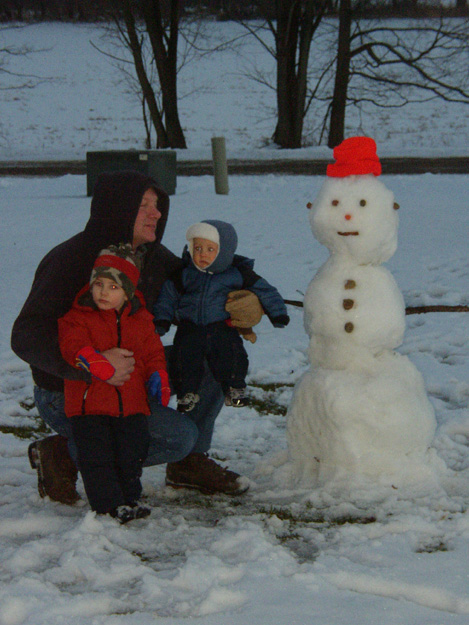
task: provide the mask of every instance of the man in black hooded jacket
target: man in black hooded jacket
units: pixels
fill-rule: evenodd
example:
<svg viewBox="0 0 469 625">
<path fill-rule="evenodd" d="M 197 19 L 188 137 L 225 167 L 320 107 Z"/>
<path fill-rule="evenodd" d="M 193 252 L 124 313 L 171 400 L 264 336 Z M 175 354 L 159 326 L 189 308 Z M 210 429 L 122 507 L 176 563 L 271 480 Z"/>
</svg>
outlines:
<svg viewBox="0 0 469 625">
<path fill-rule="evenodd" d="M 178 268 L 181 261 L 161 243 L 169 212 L 169 197 L 150 177 L 131 171 L 102 174 L 97 180 L 91 205 L 90 217 L 84 230 L 51 250 L 38 265 L 30 293 L 13 327 L 11 342 L 13 351 L 30 365 L 33 377 L 35 402 L 41 417 L 57 434 L 31 444 L 28 451 L 31 464 L 38 472 L 39 494 L 64 503 L 73 503 L 78 500 L 77 485 L 76 452 L 70 426 L 64 412 L 63 379 L 86 379 L 90 374 L 66 363 L 59 350 L 57 322 L 70 308 L 77 293 L 87 282 L 98 253 L 110 244 L 131 243 L 143 261 L 139 287 L 146 300 L 147 308 L 151 311 L 164 281 Z M 235 496 L 247 490 L 239 475 L 220 466 L 208 457 L 215 420 L 224 401 L 221 390 L 207 369 L 200 403 L 190 417 L 151 402 L 152 415 L 148 418 L 151 441 L 145 466 L 167 463 L 167 482 L 170 486 L 193 488 L 209 494 L 221 492 Z M 105 354 L 117 372 L 108 382 L 118 387 L 127 379 L 134 365 L 133 353 L 115 347 Z"/>
</svg>

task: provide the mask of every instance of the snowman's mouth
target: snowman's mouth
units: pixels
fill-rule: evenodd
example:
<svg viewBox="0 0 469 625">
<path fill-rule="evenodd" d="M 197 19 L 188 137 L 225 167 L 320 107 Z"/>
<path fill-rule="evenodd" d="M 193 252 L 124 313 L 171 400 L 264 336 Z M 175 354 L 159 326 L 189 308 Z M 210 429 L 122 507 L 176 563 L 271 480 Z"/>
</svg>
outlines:
<svg viewBox="0 0 469 625">
<path fill-rule="evenodd" d="M 346 232 L 338 232 L 337 234 L 341 236 L 358 236 L 359 234 L 359 232 L 357 231 L 350 231 Z"/>
</svg>

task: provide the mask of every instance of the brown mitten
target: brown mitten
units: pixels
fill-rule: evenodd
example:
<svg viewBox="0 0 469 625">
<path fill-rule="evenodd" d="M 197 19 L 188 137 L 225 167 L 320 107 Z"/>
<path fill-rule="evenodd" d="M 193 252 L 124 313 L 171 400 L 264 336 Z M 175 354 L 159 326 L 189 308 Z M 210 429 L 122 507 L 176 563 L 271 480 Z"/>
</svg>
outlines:
<svg viewBox="0 0 469 625">
<path fill-rule="evenodd" d="M 225 308 L 231 317 L 231 324 L 238 329 L 239 333 L 246 339 L 254 343 L 257 339 L 256 334 L 252 331 L 252 326 L 257 325 L 260 321 L 263 314 L 263 310 L 260 302 L 257 296 L 252 292 L 248 290 L 231 291 L 228 296 Z"/>
<path fill-rule="evenodd" d="M 254 332 L 252 328 L 242 328 L 238 327 L 237 329 L 242 338 L 251 342 L 251 343 L 255 343 L 257 340 L 257 336 L 255 332 Z"/>
</svg>

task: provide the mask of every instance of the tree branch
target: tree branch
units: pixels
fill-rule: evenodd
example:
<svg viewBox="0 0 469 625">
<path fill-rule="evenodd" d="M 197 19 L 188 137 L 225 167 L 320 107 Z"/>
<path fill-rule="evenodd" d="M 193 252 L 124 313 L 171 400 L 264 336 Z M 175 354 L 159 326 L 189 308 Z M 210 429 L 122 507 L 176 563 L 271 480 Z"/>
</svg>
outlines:
<svg viewBox="0 0 469 625">
<path fill-rule="evenodd" d="M 469 305 L 428 305 L 426 306 L 410 307 L 406 307 L 405 312 L 406 315 L 427 313 L 438 312 L 469 312 Z M 297 307 L 303 307 L 303 302 L 298 300 L 294 300 L 284 299 L 285 304 L 290 305 Z"/>
</svg>

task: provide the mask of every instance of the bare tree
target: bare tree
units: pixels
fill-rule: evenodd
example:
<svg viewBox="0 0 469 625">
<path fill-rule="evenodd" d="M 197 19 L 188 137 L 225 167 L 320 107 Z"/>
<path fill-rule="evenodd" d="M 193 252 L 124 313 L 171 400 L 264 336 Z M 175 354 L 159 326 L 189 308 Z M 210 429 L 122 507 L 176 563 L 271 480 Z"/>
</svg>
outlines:
<svg viewBox="0 0 469 625">
<path fill-rule="evenodd" d="M 297 148 L 301 146 L 303 122 L 306 111 L 307 75 L 308 64 L 312 39 L 323 16 L 328 3 L 315 0 L 298 1 L 284 0 L 276 0 L 276 28 L 273 28 L 273 22 L 270 22 L 275 38 L 277 69 L 277 103 L 278 115 L 277 124 L 273 138 L 275 143 L 285 148 Z"/>
<path fill-rule="evenodd" d="M 3 38 L 4 33 L 26 28 L 28 27 L 17 23 L 17 25 L 0 26 L 0 90 L 18 90 L 22 89 L 33 88 L 42 82 L 49 82 L 53 79 L 47 77 L 34 75 L 16 71 L 10 68 L 10 63 L 15 57 L 27 57 L 30 55 L 44 50 L 34 49 L 29 46 L 23 45 L 20 46 L 4 43 Z M 5 78 L 5 82 L 1 79 Z"/>
<path fill-rule="evenodd" d="M 27 57 L 34 53 L 43 51 L 23 45 L 19 46 L 7 43 L 7 39 L 4 35 L 20 29 L 27 28 L 27 26 L 17 24 L 17 25 L 0 26 L 0 91 L 16 91 L 20 92 L 26 89 L 32 89 L 44 82 L 52 82 L 54 79 L 47 77 L 23 72 L 19 72 L 12 68 L 11 63 L 16 57 Z M 0 140 L 6 140 L 4 126 L 0 117 Z"/>
<path fill-rule="evenodd" d="M 351 0 L 340 1 L 336 70 L 333 95 L 331 105 L 330 120 L 329 139 L 328 143 L 329 147 L 334 147 L 340 143 L 344 137 L 346 106 L 347 102 L 348 80 L 343 80 L 350 75 L 350 65 L 351 55 L 350 51 L 351 41 L 351 29 L 352 17 Z"/>
<path fill-rule="evenodd" d="M 334 147 L 344 139 L 344 132 L 346 108 L 351 105 L 361 108 L 366 102 L 381 107 L 403 107 L 408 103 L 440 98 L 448 102 L 469 103 L 469 80 L 467 72 L 467 55 L 469 40 L 469 20 L 455 20 L 445 21 L 441 19 L 417 20 L 406 25 L 375 23 L 359 20 L 352 24 L 351 0 L 340 0 L 338 46 L 334 93 L 330 106 L 329 147 Z"/>
<path fill-rule="evenodd" d="M 0 20 L 5 22 L 18 21 L 27 21 L 29 22 L 37 20 L 56 19 L 73 21 L 77 20 L 81 21 L 94 20 L 104 15 L 106 0 L 0 0 Z"/>
<path fill-rule="evenodd" d="M 22 21 L 24 12 L 24 0 L 6 0 L 0 4 L 0 18 L 3 21 Z"/>
<path fill-rule="evenodd" d="M 244 27 L 253 34 L 268 52 L 275 58 L 276 64 L 277 123 L 272 140 L 282 148 L 301 148 L 304 118 L 313 99 L 308 97 L 308 66 L 312 40 L 330 3 L 330 0 L 278 0 L 271 2 L 265 0 L 258 3 L 258 10 L 264 15 L 265 23 L 260 27 L 254 27 L 248 22 L 243 22 Z M 268 30 L 274 36 L 274 47 L 267 44 L 262 36 L 262 30 Z"/>
<path fill-rule="evenodd" d="M 112 15 L 121 40 L 131 53 L 136 74 L 141 91 L 144 121 L 147 129 L 147 145 L 149 141 L 150 127 L 146 113 L 147 109 L 151 121 L 151 125 L 155 128 L 158 148 L 186 148 L 186 142 L 179 118 L 177 85 L 179 20 L 180 0 L 141 0 L 137 3 L 127 0 L 111 0 L 113 11 Z M 153 67 L 158 75 L 158 89 L 154 88 Z M 150 54 L 145 53 L 150 49 Z"/>
</svg>

